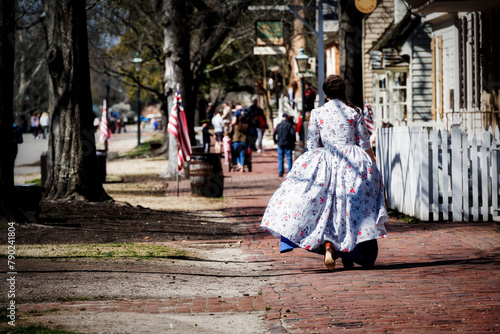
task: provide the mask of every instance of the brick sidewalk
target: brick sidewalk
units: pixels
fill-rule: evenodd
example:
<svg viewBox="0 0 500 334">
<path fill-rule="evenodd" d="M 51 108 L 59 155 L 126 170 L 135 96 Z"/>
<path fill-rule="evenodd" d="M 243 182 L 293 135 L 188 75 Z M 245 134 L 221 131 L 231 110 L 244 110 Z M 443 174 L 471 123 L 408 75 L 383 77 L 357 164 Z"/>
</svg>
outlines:
<svg viewBox="0 0 500 334">
<path fill-rule="evenodd" d="M 278 240 L 258 229 L 262 215 L 271 196 L 281 181 L 277 174 L 276 151 L 267 151 L 264 156 L 255 154 L 253 161 L 254 173 L 238 173 L 227 178 L 225 195 L 228 199 L 227 217 L 236 223 L 245 224 L 248 234 L 242 246 L 250 261 L 272 263 L 279 277 L 263 290 L 267 306 L 267 324 L 270 332 L 278 333 L 379 332 L 421 332 L 464 331 L 476 333 L 500 332 L 500 234 L 495 232 L 495 223 L 436 223 L 407 224 L 392 220 L 387 224 L 389 237 L 379 241 L 379 256 L 374 269 L 364 270 L 357 266 L 352 270 L 344 270 L 339 259 L 336 271 L 330 272 L 324 269 L 321 256 L 300 249 L 287 254 L 280 254 Z"/>
<path fill-rule="evenodd" d="M 246 235 L 241 246 L 249 261 L 272 264 L 276 278 L 262 289 L 263 295 L 232 298 L 213 298 L 154 300 L 89 301 L 22 305 L 21 311 L 36 309 L 80 309 L 103 311 L 121 311 L 147 313 L 174 313 L 193 314 L 197 313 L 267 311 L 266 322 L 270 333 L 327 333 L 346 332 L 350 333 L 407 332 L 411 333 L 461 331 L 475 333 L 500 332 L 500 234 L 495 232 L 495 223 L 406 224 L 392 220 L 387 224 L 389 237 L 379 241 L 379 255 L 375 268 L 366 271 L 357 266 L 352 270 L 344 270 L 339 259 L 335 272 L 325 271 L 321 256 L 300 249 L 280 255 L 278 240 L 257 228 L 270 198 L 282 180 L 277 175 L 276 151 L 269 150 L 264 155 L 253 154 L 253 173 L 229 173 L 225 170 L 224 196 L 227 206 L 225 214 L 230 221 L 242 226 Z M 181 180 L 180 195 L 190 193 L 189 180 Z"/>
</svg>

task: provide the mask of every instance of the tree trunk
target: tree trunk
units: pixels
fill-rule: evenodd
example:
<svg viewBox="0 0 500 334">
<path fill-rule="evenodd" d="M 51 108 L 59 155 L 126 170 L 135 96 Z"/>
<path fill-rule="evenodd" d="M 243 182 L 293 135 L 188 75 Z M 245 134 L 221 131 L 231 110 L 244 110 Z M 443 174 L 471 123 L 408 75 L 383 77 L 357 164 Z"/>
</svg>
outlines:
<svg viewBox="0 0 500 334">
<path fill-rule="evenodd" d="M 88 52 L 85 1 L 59 0 L 43 0 L 46 16 L 43 23 L 46 34 L 47 51 L 46 56 L 49 72 L 49 93 L 51 116 L 51 122 L 49 139 L 48 172 L 46 184 L 46 198 L 56 200 L 78 200 L 101 201 L 111 199 L 104 190 L 98 175 L 95 140 L 93 126 L 94 114 L 92 110 L 92 101 L 90 87 L 90 78 Z"/>
<path fill-rule="evenodd" d="M 184 20 L 187 15 L 187 5 L 185 0 L 165 0 L 163 4 L 164 34 L 164 53 L 165 61 L 164 88 L 167 104 L 167 109 L 169 116 L 173 106 L 174 96 L 178 84 L 181 96 L 185 98 L 191 95 L 186 95 L 190 89 L 188 81 L 190 76 L 189 43 L 189 35 Z M 169 178 L 175 177 L 177 172 L 177 143 L 175 137 L 167 132 L 169 145 L 168 158 L 169 163 L 167 168 L 161 175 L 162 177 Z M 190 106 L 188 99 L 183 101 L 183 106 L 186 111 L 186 117 L 188 121 L 188 128 L 193 130 L 193 124 L 189 124 L 192 117 L 188 117 L 188 109 Z"/>
<path fill-rule="evenodd" d="M 2 78 L 0 81 L 0 143 L 2 143 L 2 152 L 0 155 L 0 221 L 7 222 L 18 221 L 21 216 L 15 205 L 14 198 L 14 164 L 17 153 L 17 144 L 14 143 L 13 128 L 13 99 L 14 77 L 15 27 L 15 0 L 2 0 L 0 3 L 0 73 L 2 73 Z"/>
<path fill-rule="evenodd" d="M 346 0 L 338 0 L 339 10 L 339 47 L 340 69 L 340 74 L 344 79 L 346 83 L 347 89 L 346 93 L 348 101 L 359 107 L 363 107 L 362 65 L 362 24 L 363 14 L 355 8 L 354 1 Z"/>
</svg>

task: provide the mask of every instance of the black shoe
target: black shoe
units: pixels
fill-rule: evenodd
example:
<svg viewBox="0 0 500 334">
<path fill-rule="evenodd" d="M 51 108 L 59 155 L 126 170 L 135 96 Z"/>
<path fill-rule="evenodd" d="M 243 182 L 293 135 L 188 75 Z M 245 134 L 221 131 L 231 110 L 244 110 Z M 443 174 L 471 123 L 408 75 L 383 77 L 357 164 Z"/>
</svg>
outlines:
<svg viewBox="0 0 500 334">
<path fill-rule="evenodd" d="M 348 260 L 344 259 L 342 259 L 342 262 L 344 269 L 351 269 L 355 266 L 354 265 L 353 261 Z"/>
<path fill-rule="evenodd" d="M 283 177 L 283 173 L 279 173 L 279 177 Z"/>
</svg>

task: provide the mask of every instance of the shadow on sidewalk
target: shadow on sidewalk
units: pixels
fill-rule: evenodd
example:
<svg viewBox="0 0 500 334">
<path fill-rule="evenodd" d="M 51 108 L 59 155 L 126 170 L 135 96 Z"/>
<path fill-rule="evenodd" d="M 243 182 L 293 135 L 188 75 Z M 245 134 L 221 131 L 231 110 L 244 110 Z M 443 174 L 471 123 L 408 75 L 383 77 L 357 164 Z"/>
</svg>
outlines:
<svg viewBox="0 0 500 334">
<path fill-rule="evenodd" d="M 498 254 L 489 257 L 481 257 L 470 259 L 441 260 L 437 261 L 421 262 L 408 263 L 394 264 L 377 264 L 371 268 L 354 267 L 353 269 L 336 269 L 335 272 L 340 271 L 373 271 L 396 270 L 431 267 L 448 266 L 457 266 L 457 269 L 459 266 L 476 265 L 483 265 L 500 264 L 500 255 Z M 323 273 L 327 270 L 323 269 L 319 269 L 307 270 L 301 270 L 309 273 Z"/>
</svg>

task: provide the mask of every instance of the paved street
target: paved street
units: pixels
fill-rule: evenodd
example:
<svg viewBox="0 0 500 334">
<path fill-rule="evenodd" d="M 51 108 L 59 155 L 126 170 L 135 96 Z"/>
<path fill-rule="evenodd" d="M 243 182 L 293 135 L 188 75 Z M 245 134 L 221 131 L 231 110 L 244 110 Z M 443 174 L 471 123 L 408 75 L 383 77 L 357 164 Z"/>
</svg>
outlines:
<svg viewBox="0 0 500 334">
<path fill-rule="evenodd" d="M 388 225 L 389 237 L 379 241 L 379 255 L 375 268 L 366 271 L 357 266 L 352 270 L 344 270 L 338 259 L 336 271 L 330 272 L 324 269 L 321 256 L 301 250 L 279 255 L 278 240 L 259 230 L 258 226 L 268 201 L 282 179 L 277 176 L 276 151 L 270 150 L 263 155 L 254 154 L 252 173 L 225 173 L 226 216 L 233 222 L 246 227 L 246 235 L 241 246 L 249 261 L 272 264 L 273 268 L 269 275 L 275 277 L 262 291 L 262 295 L 241 297 L 225 300 L 221 298 L 115 301 L 92 301 L 23 305 L 21 310 L 38 309 L 76 309 L 83 306 L 89 311 L 126 311 L 130 312 L 192 314 L 226 312 L 266 311 L 266 324 L 270 333 L 397 333 L 401 332 L 422 333 L 461 331 L 473 333 L 500 332 L 500 236 L 494 223 L 417 223 L 409 224 L 391 219 Z M 181 180 L 180 196 L 190 193 L 189 180 Z M 175 187 L 170 187 L 167 196 L 175 196 Z"/>
<path fill-rule="evenodd" d="M 29 174 L 40 173 L 40 157 L 42 153 L 48 151 L 48 139 L 42 139 L 42 137 L 36 140 L 31 133 L 23 133 L 23 143 L 18 145 L 18 154 L 16 158 L 14 172 L 16 176 Z M 113 134 L 112 135 L 109 146 L 109 151 L 123 152 L 132 148 L 137 144 L 137 128 L 134 126 L 127 126 L 127 133 Z M 141 142 L 145 142 L 153 135 L 153 131 L 149 127 L 141 131 Z M 103 148 L 103 144 L 99 142 L 99 131 L 96 134 L 96 145 L 98 150 Z"/>
</svg>

